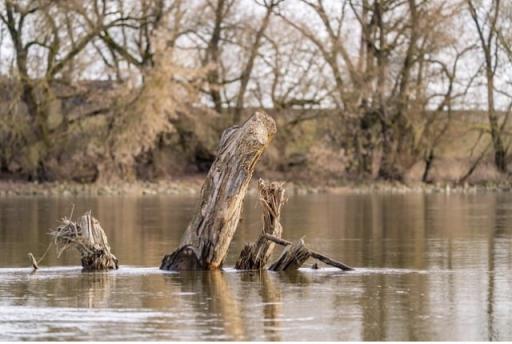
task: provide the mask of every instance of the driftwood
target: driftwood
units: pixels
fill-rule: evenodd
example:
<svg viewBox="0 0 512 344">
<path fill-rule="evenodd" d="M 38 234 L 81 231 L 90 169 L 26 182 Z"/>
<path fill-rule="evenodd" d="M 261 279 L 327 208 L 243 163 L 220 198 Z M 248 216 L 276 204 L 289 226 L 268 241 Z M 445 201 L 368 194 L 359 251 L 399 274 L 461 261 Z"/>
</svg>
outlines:
<svg viewBox="0 0 512 344">
<path fill-rule="evenodd" d="M 84 271 L 97 271 L 114 269 L 118 269 L 118 259 L 111 253 L 107 238 L 97 219 L 93 218 L 90 212 L 87 212 L 75 222 L 70 219 L 64 218 L 61 225 L 49 233 L 54 237 L 54 242 L 57 248 L 57 256 L 59 257 L 63 252 L 69 248 L 74 248 L 79 252 L 81 259 L 81 263 Z"/>
<path fill-rule="evenodd" d="M 353 268 L 341 262 L 337 261 L 322 254 L 316 251 L 311 250 L 307 249 L 309 252 L 311 257 L 321 261 L 326 264 L 333 266 L 345 271 L 353 271 Z M 280 245 L 285 246 L 292 246 L 293 244 L 289 241 L 273 236 L 269 234 L 265 233 L 264 235 L 266 239 Z M 303 264 L 306 261 L 304 260 Z"/>
<path fill-rule="evenodd" d="M 217 269 L 221 267 L 238 224 L 243 201 L 256 164 L 277 130 L 275 122 L 270 116 L 262 112 L 257 112 L 241 125 L 232 127 L 224 131 L 219 144 L 217 156 L 209 171 L 201 191 L 201 199 L 199 208 L 188 226 L 177 250 L 163 258 L 160 268 L 166 270 L 208 270 Z"/>
<path fill-rule="evenodd" d="M 285 201 L 283 183 L 267 183 L 260 179 L 258 183 L 258 187 L 263 214 L 263 231 L 255 243 L 247 244 L 243 249 L 238 260 L 235 265 L 235 268 L 241 270 L 259 270 L 264 269 L 272 253 L 275 246 L 273 242 L 266 239 L 264 235 L 266 233 L 276 237 L 280 237 L 282 233 L 282 227 L 280 223 L 280 219 L 281 207 Z"/>
<path fill-rule="evenodd" d="M 302 239 L 298 241 L 287 246 L 279 257 L 269 268 L 269 270 L 274 271 L 281 271 L 296 270 L 302 266 L 307 260 L 311 256 L 311 252 L 305 247 Z"/>
</svg>

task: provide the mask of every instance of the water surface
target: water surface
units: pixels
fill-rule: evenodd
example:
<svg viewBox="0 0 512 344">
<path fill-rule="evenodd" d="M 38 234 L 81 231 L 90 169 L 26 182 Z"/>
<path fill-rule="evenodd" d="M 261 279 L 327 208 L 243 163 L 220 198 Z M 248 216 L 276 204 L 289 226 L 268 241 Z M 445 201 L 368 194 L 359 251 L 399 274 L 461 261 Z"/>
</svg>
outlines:
<svg viewBox="0 0 512 344">
<path fill-rule="evenodd" d="M 156 269 L 163 255 L 174 249 L 193 212 L 196 198 L 190 197 L 0 198 L 0 340 L 330 340 L 512 340 L 512 195 L 508 193 L 484 193 L 466 195 L 422 194 L 320 195 L 291 197 L 283 209 L 282 222 L 286 239 L 294 240 L 304 237 L 307 245 L 358 268 L 355 272 L 346 273 L 323 265 L 321 270 L 310 270 L 312 260 L 296 273 L 236 272 L 232 268 L 243 244 L 254 239 L 261 229 L 259 204 L 252 197 L 246 201 L 243 218 L 222 272 L 168 273 Z M 119 271 L 104 273 L 81 273 L 77 253 L 69 252 L 57 260 L 54 250 L 50 251 L 40 270 L 32 274 L 26 254 L 30 251 L 39 257 L 49 244 L 48 230 L 56 225 L 58 219 L 70 214 L 71 204 L 75 204 L 74 215 L 90 209 L 100 221 L 121 264 Z"/>
</svg>

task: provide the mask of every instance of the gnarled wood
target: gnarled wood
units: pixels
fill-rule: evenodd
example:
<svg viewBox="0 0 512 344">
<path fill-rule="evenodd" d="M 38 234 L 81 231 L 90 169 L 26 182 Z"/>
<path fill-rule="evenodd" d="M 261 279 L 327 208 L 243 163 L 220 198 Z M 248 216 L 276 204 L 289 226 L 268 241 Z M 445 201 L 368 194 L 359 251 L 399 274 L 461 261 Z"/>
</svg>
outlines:
<svg viewBox="0 0 512 344">
<path fill-rule="evenodd" d="M 333 266 L 345 271 L 353 271 L 353 268 L 341 262 L 337 261 L 322 254 L 313 250 L 309 250 L 311 257 L 321 261 L 328 265 Z M 288 246 L 292 245 L 292 242 L 286 240 L 266 233 L 264 235 L 265 239 L 273 242 L 283 246 Z"/>
<path fill-rule="evenodd" d="M 166 270 L 188 270 L 193 266 L 196 258 L 200 269 L 207 270 L 221 267 L 238 224 L 242 205 L 245 194 L 256 164 L 275 133 L 276 129 L 275 121 L 269 116 L 262 112 L 257 112 L 240 126 L 235 126 L 225 130 L 220 141 L 217 157 L 210 169 L 201 191 L 201 199 L 199 207 L 186 230 L 179 247 L 175 252 L 163 258 L 160 268 Z M 188 254 L 183 257 L 184 252 Z M 187 246 L 187 250 L 182 249 Z"/>
<path fill-rule="evenodd" d="M 118 259 L 111 253 L 107 238 L 98 220 L 93 217 L 90 212 L 88 212 L 80 217 L 76 223 L 68 219 L 64 218 L 62 224 L 50 233 L 54 238 L 59 257 L 66 249 L 73 247 L 80 253 L 82 266 L 85 271 L 97 271 L 114 269 L 118 269 Z"/>
<path fill-rule="evenodd" d="M 258 185 L 260 197 L 260 203 L 262 207 L 263 215 L 263 231 L 255 243 L 247 244 L 243 249 L 238 260 L 235 265 L 235 268 L 241 270 L 260 270 L 264 268 L 270 257 L 274 248 L 274 243 L 266 239 L 264 233 L 270 234 L 276 237 L 280 237 L 282 233 L 282 227 L 280 223 L 280 217 L 281 207 L 285 201 L 283 183 L 267 183 L 260 179 Z"/>
<path fill-rule="evenodd" d="M 285 248 L 280 256 L 269 268 L 269 270 L 274 271 L 283 271 L 296 270 L 302 266 L 311 255 L 310 251 L 305 247 L 302 239 L 298 241 L 293 243 Z"/>
</svg>

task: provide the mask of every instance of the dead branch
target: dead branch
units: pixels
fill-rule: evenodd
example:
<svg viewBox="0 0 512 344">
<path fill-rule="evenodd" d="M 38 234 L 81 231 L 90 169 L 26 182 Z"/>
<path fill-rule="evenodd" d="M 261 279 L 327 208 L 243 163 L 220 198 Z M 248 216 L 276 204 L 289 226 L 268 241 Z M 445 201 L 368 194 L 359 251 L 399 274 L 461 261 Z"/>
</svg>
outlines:
<svg viewBox="0 0 512 344">
<path fill-rule="evenodd" d="M 321 261 L 328 265 L 333 266 L 345 271 L 353 271 L 353 268 L 341 262 L 337 261 L 322 254 L 316 251 L 309 250 L 311 257 Z M 289 246 L 293 244 L 291 242 L 274 236 L 264 233 L 265 240 L 266 239 L 283 246 Z"/>
<path fill-rule="evenodd" d="M 260 179 L 258 185 L 260 197 L 260 203 L 262 207 L 263 215 L 263 230 L 256 242 L 245 245 L 235 266 L 236 269 L 243 270 L 259 270 L 264 269 L 267 262 L 271 255 L 274 248 L 274 243 L 265 239 L 264 234 L 267 233 L 280 238 L 282 233 L 282 228 L 280 221 L 281 206 L 287 201 L 284 196 L 285 190 L 282 183 L 272 182 L 274 183 L 267 183 Z"/>
</svg>

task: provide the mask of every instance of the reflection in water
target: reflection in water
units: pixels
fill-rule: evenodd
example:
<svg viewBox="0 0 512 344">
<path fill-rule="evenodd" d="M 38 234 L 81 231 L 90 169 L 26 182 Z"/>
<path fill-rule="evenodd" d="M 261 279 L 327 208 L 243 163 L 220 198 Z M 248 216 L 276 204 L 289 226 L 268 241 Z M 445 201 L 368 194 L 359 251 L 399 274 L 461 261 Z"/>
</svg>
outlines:
<svg viewBox="0 0 512 344">
<path fill-rule="evenodd" d="M 112 292 L 115 290 L 115 275 L 101 272 L 102 273 L 89 272 L 84 274 L 84 278 L 80 278 L 78 289 L 83 291 L 83 297 L 79 296 L 77 298 L 77 307 L 90 308 L 104 308 L 108 307 Z"/>
<path fill-rule="evenodd" d="M 248 283 L 257 286 L 259 299 L 259 303 L 262 307 L 262 312 L 261 316 L 264 327 L 264 340 L 269 341 L 277 341 L 281 340 L 281 328 L 282 312 L 281 289 L 281 285 L 278 279 L 279 275 L 286 275 L 286 273 L 281 274 L 264 271 L 249 271 L 245 272 L 239 272 L 240 280 L 244 284 Z"/>
<path fill-rule="evenodd" d="M 210 289 L 211 297 L 210 304 L 211 310 L 215 313 L 220 313 L 223 321 L 224 329 L 224 333 L 235 340 L 247 340 L 245 327 L 245 325 L 238 301 L 233 293 L 224 276 L 224 273 L 220 271 L 214 271 L 209 273 L 204 273 L 202 283 Z"/>
<path fill-rule="evenodd" d="M 182 293 L 193 293 L 199 296 L 197 300 L 194 304 L 197 313 L 213 314 L 215 322 L 209 328 L 210 334 L 214 336 L 219 336 L 226 335 L 229 339 L 238 341 L 247 339 L 243 315 L 240 309 L 239 303 L 231 287 L 226 279 L 224 271 L 214 271 L 210 272 L 186 272 L 179 274 L 179 277 L 175 275 L 166 276 L 171 279 L 180 278 Z"/>
<path fill-rule="evenodd" d="M 163 254 L 176 246 L 194 208 L 195 198 L 169 197 L 116 198 L 112 197 L 67 199 L 49 198 L 24 198 L 0 199 L 0 339 L 23 340 L 75 339 L 90 340 L 227 340 L 508 340 L 512 339 L 512 294 L 512 195 L 505 193 L 484 193 L 472 195 L 415 194 L 321 195 L 291 198 L 283 210 L 282 220 L 286 238 L 295 240 L 303 236 L 310 246 L 359 268 L 356 272 L 345 273 L 328 267 L 319 270 L 305 269 L 292 273 L 256 272 L 237 272 L 229 268 L 237 258 L 243 243 L 254 240 L 260 229 L 260 213 L 256 199 L 247 199 L 244 218 L 226 261 L 227 271 L 208 273 L 165 273 L 156 269 Z M 68 214 L 73 203 L 76 215 L 90 208 L 101 222 L 121 263 L 120 270 L 108 273 L 80 273 L 79 258 L 73 253 L 68 253 L 58 261 L 52 251 L 42 264 L 42 269 L 31 275 L 25 254 L 30 251 L 39 256 L 49 244 L 48 229 L 54 227 L 58 219 Z"/>
<path fill-rule="evenodd" d="M 265 324 L 264 330 L 266 338 L 265 339 L 269 341 L 277 341 L 281 340 L 281 336 L 279 322 L 277 321 L 281 316 L 281 301 L 280 288 L 275 286 L 276 281 L 273 282 L 269 272 L 264 271 L 256 275 L 260 278 L 261 285 L 261 289 L 260 293 L 263 304 L 263 313 Z"/>
</svg>

